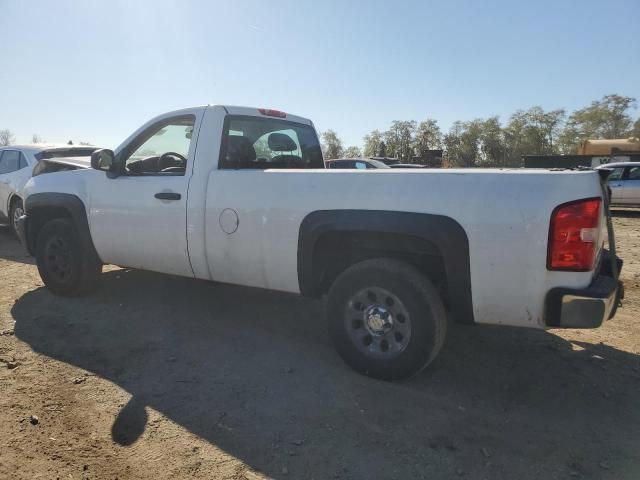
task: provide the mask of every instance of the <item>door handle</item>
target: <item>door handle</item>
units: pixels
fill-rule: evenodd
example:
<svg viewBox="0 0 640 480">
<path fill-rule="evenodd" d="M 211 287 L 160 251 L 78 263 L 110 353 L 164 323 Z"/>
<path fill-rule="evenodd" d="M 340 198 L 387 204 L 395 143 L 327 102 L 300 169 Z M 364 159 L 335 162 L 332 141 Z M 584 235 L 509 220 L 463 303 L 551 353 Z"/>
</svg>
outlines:
<svg viewBox="0 0 640 480">
<path fill-rule="evenodd" d="M 181 198 L 181 194 L 172 192 L 159 192 L 154 195 L 156 199 L 165 200 L 180 200 Z"/>
</svg>

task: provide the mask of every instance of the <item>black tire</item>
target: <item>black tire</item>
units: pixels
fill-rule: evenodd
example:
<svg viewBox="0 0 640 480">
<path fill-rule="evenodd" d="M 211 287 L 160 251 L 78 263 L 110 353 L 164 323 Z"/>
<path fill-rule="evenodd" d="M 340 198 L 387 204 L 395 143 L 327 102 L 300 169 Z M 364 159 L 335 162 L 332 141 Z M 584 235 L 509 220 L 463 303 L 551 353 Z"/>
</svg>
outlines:
<svg viewBox="0 0 640 480">
<path fill-rule="evenodd" d="M 53 294 L 64 296 L 73 296 L 88 293 L 97 287 L 102 267 L 102 263 L 93 252 L 83 248 L 77 231 L 72 221 L 66 218 L 59 218 L 47 222 L 39 231 L 36 242 L 36 261 L 39 273 L 44 283 Z"/>
<path fill-rule="evenodd" d="M 363 261 L 348 268 L 336 279 L 329 292 L 327 310 L 330 335 L 338 352 L 345 362 L 359 373 L 384 380 L 394 380 L 406 378 L 417 374 L 433 361 L 443 346 L 447 327 L 447 316 L 439 293 L 430 280 L 414 267 L 403 262 L 392 259 L 381 258 Z"/>
<path fill-rule="evenodd" d="M 18 218 L 24 214 L 23 204 L 22 199 L 18 198 L 19 197 L 14 197 L 11 202 L 9 214 L 9 218 L 11 222 L 11 227 L 17 237 L 18 235 L 18 229 L 17 222 Z"/>
</svg>

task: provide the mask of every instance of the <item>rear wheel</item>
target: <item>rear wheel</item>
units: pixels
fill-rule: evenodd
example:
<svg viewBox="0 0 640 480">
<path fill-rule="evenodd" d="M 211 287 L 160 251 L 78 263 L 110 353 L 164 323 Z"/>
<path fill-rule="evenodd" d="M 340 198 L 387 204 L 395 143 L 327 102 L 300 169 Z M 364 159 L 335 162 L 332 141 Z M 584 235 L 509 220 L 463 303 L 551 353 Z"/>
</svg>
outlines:
<svg viewBox="0 0 640 480">
<path fill-rule="evenodd" d="M 71 219 L 61 218 L 48 221 L 41 229 L 38 234 L 36 244 L 36 262 L 41 277 L 46 286 L 56 295 L 69 296 L 87 293 L 96 287 L 102 268 L 102 264 L 96 255 L 83 249 L 76 229 Z"/>
<path fill-rule="evenodd" d="M 429 279 L 412 266 L 394 259 L 373 259 L 361 262 L 350 267 L 339 276 L 330 289 L 327 309 L 330 335 L 339 353 L 346 363 L 360 373 L 382 379 L 391 380 L 409 377 L 419 372 L 433 360 L 441 349 L 445 339 L 447 318 L 440 295 Z"/>
<path fill-rule="evenodd" d="M 18 235 L 18 220 L 24 213 L 23 204 L 22 199 L 16 197 L 12 200 L 9 215 L 11 221 L 11 225 L 13 230 L 16 235 Z"/>
</svg>

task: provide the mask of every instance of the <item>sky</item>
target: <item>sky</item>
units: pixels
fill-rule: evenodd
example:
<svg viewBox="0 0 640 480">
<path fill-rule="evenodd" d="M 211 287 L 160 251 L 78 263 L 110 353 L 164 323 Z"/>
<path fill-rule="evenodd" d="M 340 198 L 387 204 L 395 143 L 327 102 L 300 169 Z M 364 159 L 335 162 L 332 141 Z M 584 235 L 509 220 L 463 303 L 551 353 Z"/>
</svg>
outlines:
<svg viewBox="0 0 640 480">
<path fill-rule="evenodd" d="M 85 141 L 112 149 L 147 120 L 163 112 L 194 105 L 221 104 L 274 108 L 312 119 L 318 130 L 334 129 L 346 145 L 362 145 L 362 137 L 373 129 L 385 130 L 393 120 L 436 118 L 444 131 L 455 121 L 499 115 L 503 122 L 516 110 L 538 105 L 546 109 L 565 108 L 571 112 L 611 92 L 640 98 L 640 0 L 576 1 L 498 1 L 462 0 L 438 1 L 228 0 L 224 1 L 158 0 L 49 0 L 0 0 L 0 129 L 10 128 L 19 143 L 29 142 L 34 132 L 48 142 Z"/>
</svg>

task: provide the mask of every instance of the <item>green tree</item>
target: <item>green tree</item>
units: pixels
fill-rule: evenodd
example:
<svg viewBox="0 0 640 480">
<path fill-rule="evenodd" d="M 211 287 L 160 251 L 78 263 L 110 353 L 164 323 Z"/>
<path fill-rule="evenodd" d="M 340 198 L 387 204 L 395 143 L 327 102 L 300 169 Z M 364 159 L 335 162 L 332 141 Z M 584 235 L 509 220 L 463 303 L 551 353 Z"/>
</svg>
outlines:
<svg viewBox="0 0 640 480">
<path fill-rule="evenodd" d="M 478 144 L 479 150 L 477 158 L 477 164 L 487 167 L 491 167 L 504 166 L 505 162 L 505 153 L 503 133 L 498 117 L 494 116 L 484 120 L 476 120 L 477 124 L 476 128 L 479 130 L 478 139 Z"/>
<path fill-rule="evenodd" d="M 503 130 L 504 144 L 504 166 L 520 166 L 522 155 L 533 154 L 550 154 L 557 153 L 559 149 L 558 140 L 562 129 L 565 112 L 561 109 L 545 112 L 541 107 L 537 106 L 525 111 L 519 110 L 514 113 Z"/>
<path fill-rule="evenodd" d="M 371 132 L 363 137 L 364 144 L 364 148 L 363 152 L 365 157 L 369 157 L 378 156 L 379 149 L 383 138 L 383 134 L 377 129 Z"/>
<path fill-rule="evenodd" d="M 415 130 L 415 134 L 413 140 L 413 148 L 416 155 L 423 156 L 427 150 L 439 149 L 442 145 L 442 134 L 436 120 L 432 119 L 427 119 L 427 120 L 420 122 Z"/>
<path fill-rule="evenodd" d="M 397 157 L 397 153 L 399 141 L 397 134 L 390 129 L 383 133 L 383 141 L 385 145 L 385 150 L 386 156 L 391 157 Z"/>
<path fill-rule="evenodd" d="M 503 166 L 505 162 L 505 152 L 503 132 L 498 117 L 494 116 L 487 119 L 477 119 L 465 122 L 458 121 L 454 123 L 449 132 L 445 135 L 443 140 L 446 150 L 446 157 L 451 165 L 457 167 L 470 167 L 479 166 L 488 167 Z"/>
<path fill-rule="evenodd" d="M 338 137 L 335 131 L 331 130 L 327 130 L 321 134 L 322 141 L 322 145 L 323 155 L 326 160 L 331 159 L 336 159 L 342 157 L 343 153 L 343 149 L 342 142 Z"/>
<path fill-rule="evenodd" d="M 356 146 L 351 146 L 344 149 L 342 156 L 346 158 L 358 158 L 362 157 L 362 154 L 360 148 Z"/>
<path fill-rule="evenodd" d="M 443 140 L 446 150 L 447 159 L 452 166 L 459 167 L 471 167 L 476 166 L 481 138 L 482 129 L 480 120 L 467 121 L 469 122 L 455 121 L 449 132 L 445 135 Z"/>
<path fill-rule="evenodd" d="M 387 148 L 385 142 L 381 140 L 378 149 L 377 156 L 380 157 L 387 157 Z"/>
<path fill-rule="evenodd" d="M 4 130 L 0 130 L 0 146 L 5 146 L 10 145 L 15 141 L 15 137 L 13 133 L 9 130 L 7 129 L 2 129 Z"/>
<path fill-rule="evenodd" d="M 612 94 L 592 102 L 590 106 L 577 110 L 571 114 L 560 137 L 560 147 L 563 153 L 571 153 L 575 152 L 580 142 L 585 139 L 596 139 L 601 138 L 605 139 L 626 138 L 632 131 L 632 121 L 629 111 L 636 106 L 636 98 Z"/>
<path fill-rule="evenodd" d="M 410 161 L 413 155 L 413 150 L 412 146 L 413 142 L 413 136 L 416 129 L 416 121 L 399 121 L 397 120 L 392 122 L 391 128 L 384 133 L 384 141 L 386 145 L 386 153 L 390 156 L 399 158 L 401 162 L 405 163 Z"/>
<path fill-rule="evenodd" d="M 640 118 L 634 122 L 634 123 L 633 127 L 631 131 L 631 136 L 633 137 L 640 138 Z"/>
</svg>

